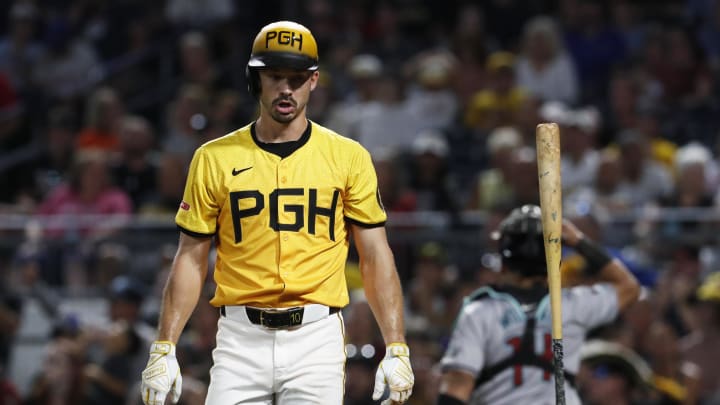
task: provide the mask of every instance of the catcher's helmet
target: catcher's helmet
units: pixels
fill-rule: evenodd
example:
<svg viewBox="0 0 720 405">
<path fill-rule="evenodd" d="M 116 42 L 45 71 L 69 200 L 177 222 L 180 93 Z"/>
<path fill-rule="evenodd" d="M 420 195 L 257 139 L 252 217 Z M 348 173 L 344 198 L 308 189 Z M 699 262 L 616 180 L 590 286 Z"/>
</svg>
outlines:
<svg viewBox="0 0 720 405">
<path fill-rule="evenodd" d="M 314 71 L 318 69 L 318 49 L 316 41 L 309 29 L 302 25 L 291 21 L 280 21 L 269 24 L 262 28 L 254 40 L 250 57 L 246 69 L 246 74 L 248 82 L 248 91 L 257 98 L 260 92 L 259 78 L 256 69 L 275 67 Z"/>
<path fill-rule="evenodd" d="M 544 246 L 541 213 L 540 207 L 536 205 L 524 205 L 515 209 L 501 222 L 498 230 L 492 233 L 491 237 L 499 242 L 499 252 L 508 268 L 525 276 L 537 276 L 546 274 L 545 250 Z"/>
</svg>

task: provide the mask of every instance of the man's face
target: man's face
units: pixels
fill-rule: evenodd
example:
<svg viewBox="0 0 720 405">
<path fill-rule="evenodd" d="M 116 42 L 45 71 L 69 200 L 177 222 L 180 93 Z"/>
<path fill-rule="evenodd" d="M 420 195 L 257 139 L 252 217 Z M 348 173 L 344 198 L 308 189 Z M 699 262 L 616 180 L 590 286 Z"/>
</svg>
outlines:
<svg viewBox="0 0 720 405">
<path fill-rule="evenodd" d="M 271 68 L 259 70 L 261 93 L 260 98 L 261 108 L 269 114 L 277 123 L 289 123 L 298 116 L 304 116 L 310 93 L 316 87 L 319 74 L 318 72 Z"/>
</svg>

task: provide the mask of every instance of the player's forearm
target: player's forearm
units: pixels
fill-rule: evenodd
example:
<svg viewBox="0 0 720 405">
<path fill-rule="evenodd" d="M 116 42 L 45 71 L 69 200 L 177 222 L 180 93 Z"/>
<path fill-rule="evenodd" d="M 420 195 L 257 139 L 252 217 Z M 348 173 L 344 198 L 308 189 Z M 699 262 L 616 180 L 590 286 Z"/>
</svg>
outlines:
<svg viewBox="0 0 720 405">
<path fill-rule="evenodd" d="M 618 259 L 614 259 L 600 271 L 598 275 L 598 279 L 609 283 L 613 285 L 617 291 L 618 299 L 618 306 L 621 311 L 623 310 L 638 300 L 640 292 L 640 287 L 639 283 L 633 274 Z"/>
<path fill-rule="evenodd" d="M 403 299 L 401 286 L 391 251 L 387 248 L 377 254 L 372 255 L 360 263 L 363 275 L 365 295 L 377 321 L 386 344 L 398 342 L 405 342 L 403 315 Z"/>
<path fill-rule="evenodd" d="M 196 246 L 187 248 L 181 247 L 175 259 L 167 282 L 164 290 L 159 322 L 158 340 L 176 342 L 198 302 L 207 271 L 207 253 L 209 246 Z"/>
<path fill-rule="evenodd" d="M 158 340 L 176 343 L 180 335 L 195 307 L 198 301 L 201 291 L 203 278 L 194 269 L 183 269 L 184 265 L 178 265 L 172 271 L 164 290 L 162 306 L 160 316 L 158 335 Z"/>
</svg>

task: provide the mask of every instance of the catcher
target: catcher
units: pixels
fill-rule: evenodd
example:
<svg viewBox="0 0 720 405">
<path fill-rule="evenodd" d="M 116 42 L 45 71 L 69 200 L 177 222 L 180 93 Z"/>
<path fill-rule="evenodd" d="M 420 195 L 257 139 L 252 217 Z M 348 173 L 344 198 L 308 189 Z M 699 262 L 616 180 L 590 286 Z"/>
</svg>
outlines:
<svg viewBox="0 0 720 405">
<path fill-rule="evenodd" d="M 533 205 L 525 205 L 514 210 L 499 224 L 499 230 L 493 233 L 493 239 L 497 240 L 502 262 L 503 285 L 481 288 L 469 296 L 459 314 L 446 353 L 441 361 L 442 373 L 438 405 L 481 404 L 507 405 L 524 404 L 555 404 L 551 340 L 551 321 L 540 207 Z M 579 353 L 587 331 L 599 325 L 610 322 L 622 311 L 638 299 L 640 289 L 638 282 L 621 262 L 611 257 L 595 243 L 587 238 L 570 221 L 564 221 L 562 232 L 563 244 L 575 250 L 585 258 L 588 264 L 586 270 L 597 282 L 593 284 L 563 289 L 562 296 L 563 332 L 566 373 L 566 404 L 581 404 L 573 383 L 580 362 Z"/>
</svg>

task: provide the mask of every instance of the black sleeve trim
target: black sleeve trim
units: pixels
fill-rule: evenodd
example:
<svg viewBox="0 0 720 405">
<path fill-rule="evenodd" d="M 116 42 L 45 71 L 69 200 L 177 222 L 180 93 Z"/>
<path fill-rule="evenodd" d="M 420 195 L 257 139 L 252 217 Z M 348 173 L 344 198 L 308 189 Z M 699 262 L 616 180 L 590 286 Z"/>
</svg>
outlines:
<svg viewBox="0 0 720 405">
<path fill-rule="evenodd" d="M 195 232 L 182 227 L 183 226 L 177 225 L 178 230 L 190 236 L 197 238 L 207 238 L 214 237 L 215 233 L 208 234 L 204 233 Z"/>
<path fill-rule="evenodd" d="M 386 222 L 386 221 L 381 222 L 379 223 L 375 223 L 371 224 L 358 221 L 353 219 L 346 216 L 345 221 L 364 228 L 374 228 L 381 227 L 385 226 Z"/>
</svg>

